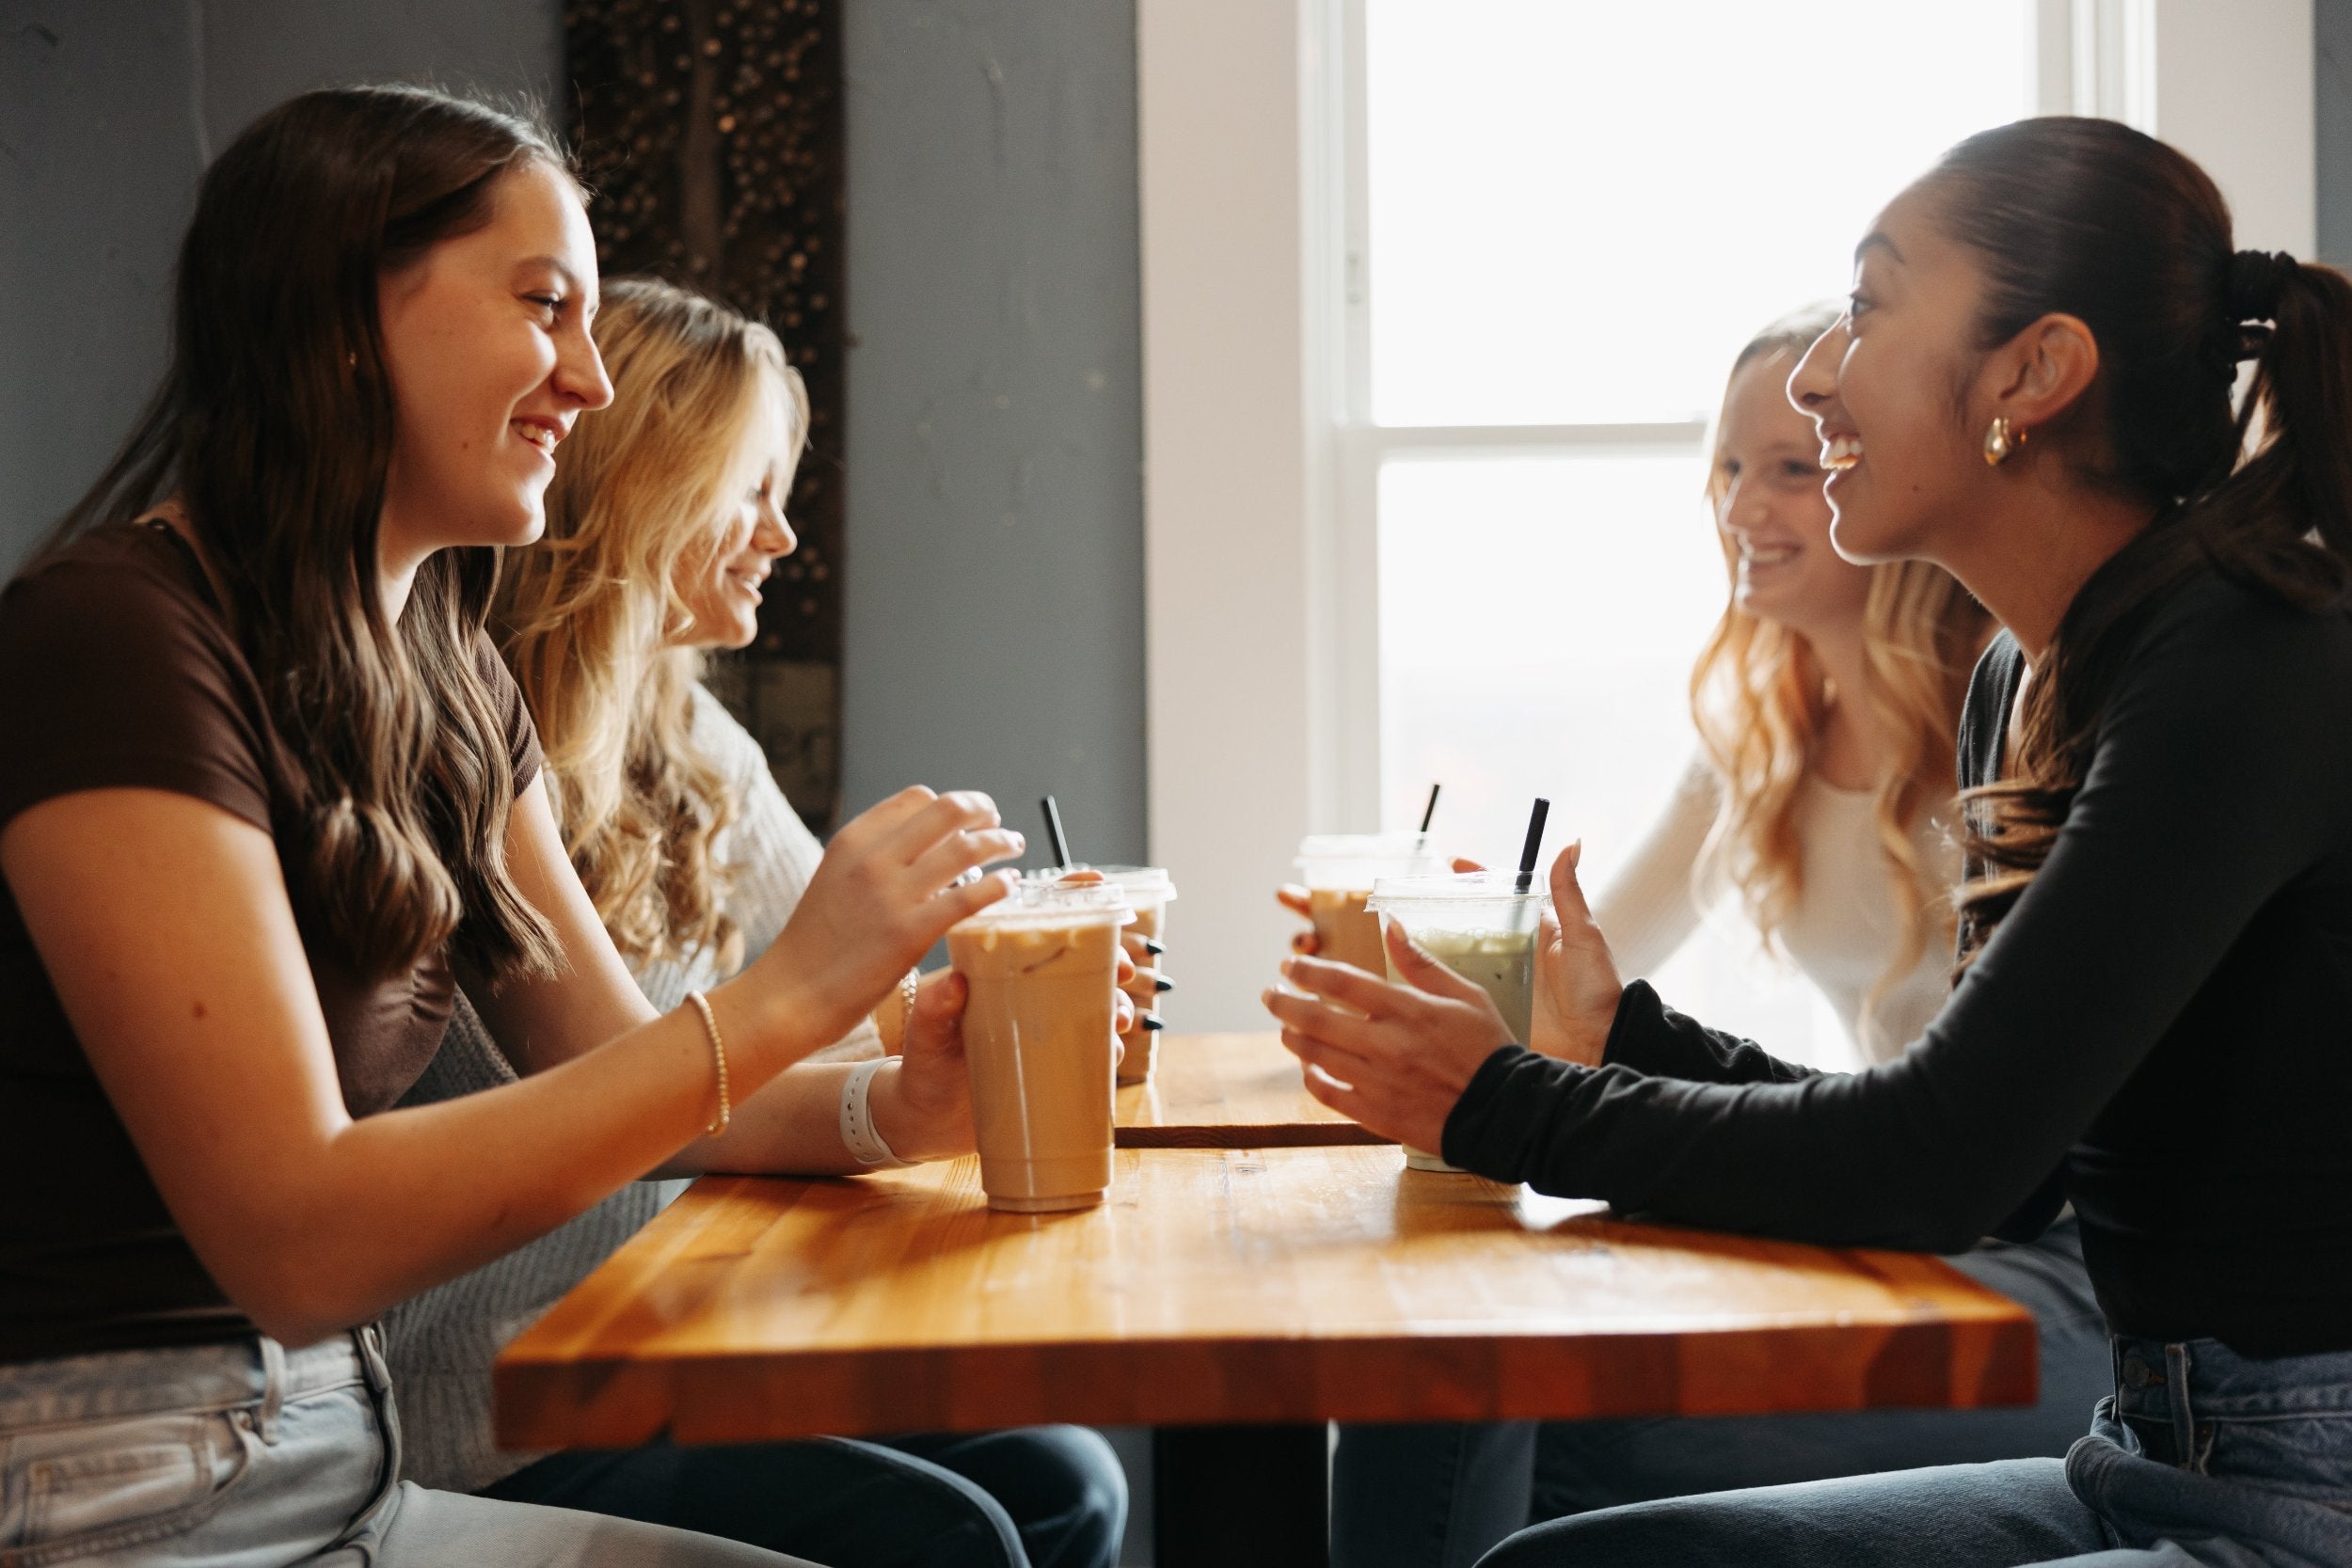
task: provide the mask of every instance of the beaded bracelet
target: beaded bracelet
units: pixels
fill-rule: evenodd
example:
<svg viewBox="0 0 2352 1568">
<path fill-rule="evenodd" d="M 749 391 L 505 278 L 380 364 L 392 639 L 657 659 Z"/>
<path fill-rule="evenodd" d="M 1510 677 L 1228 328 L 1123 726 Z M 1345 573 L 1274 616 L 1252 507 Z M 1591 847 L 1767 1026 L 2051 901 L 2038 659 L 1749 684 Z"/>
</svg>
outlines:
<svg viewBox="0 0 2352 1568">
<path fill-rule="evenodd" d="M 713 1053 L 718 1092 L 718 1109 L 715 1120 L 705 1127 L 706 1135 L 715 1136 L 726 1132 L 731 1120 L 731 1107 L 727 1059 L 722 1037 L 711 1006 L 701 991 L 689 991 L 686 998 L 699 1014 Z"/>
</svg>

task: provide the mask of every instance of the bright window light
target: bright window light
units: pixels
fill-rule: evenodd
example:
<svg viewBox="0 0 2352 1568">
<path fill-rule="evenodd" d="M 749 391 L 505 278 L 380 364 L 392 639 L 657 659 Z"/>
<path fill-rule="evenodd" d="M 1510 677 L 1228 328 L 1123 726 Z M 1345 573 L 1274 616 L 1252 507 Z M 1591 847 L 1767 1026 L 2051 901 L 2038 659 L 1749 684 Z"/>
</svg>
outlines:
<svg viewBox="0 0 2352 1568">
<path fill-rule="evenodd" d="M 1592 0 L 1365 0 L 1373 415 L 1385 425 L 1611 422 L 1681 420 L 1709 409 L 1728 355 L 1766 320 L 1849 286 L 1851 250 L 1879 207 L 1954 140 L 2028 110 L 2030 8 L 2012 0 L 1677 0 L 1610 6 Z"/>
</svg>

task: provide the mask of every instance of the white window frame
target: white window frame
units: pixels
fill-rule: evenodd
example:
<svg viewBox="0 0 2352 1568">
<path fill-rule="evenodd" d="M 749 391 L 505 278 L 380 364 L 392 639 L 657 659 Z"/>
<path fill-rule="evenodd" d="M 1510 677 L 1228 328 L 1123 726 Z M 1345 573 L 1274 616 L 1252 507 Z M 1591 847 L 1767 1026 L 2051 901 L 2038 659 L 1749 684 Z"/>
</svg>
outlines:
<svg viewBox="0 0 2352 1568">
<path fill-rule="evenodd" d="M 1174 869 L 1184 895 L 1184 1028 L 1263 1028 L 1256 999 L 1290 928 L 1269 895 L 1302 833 L 1380 826 L 1376 480 L 1385 458 L 1695 451 L 1704 424 L 1384 427 L 1372 421 L 1365 223 L 1362 0 L 1136 0 L 1143 326 L 1149 807 L 1152 859 Z M 2044 112 L 2103 113 L 2164 136 L 2200 159 L 2233 200 L 2241 245 L 2312 254 L 2315 232 L 2312 0 L 2035 0 L 2035 100 Z"/>
</svg>

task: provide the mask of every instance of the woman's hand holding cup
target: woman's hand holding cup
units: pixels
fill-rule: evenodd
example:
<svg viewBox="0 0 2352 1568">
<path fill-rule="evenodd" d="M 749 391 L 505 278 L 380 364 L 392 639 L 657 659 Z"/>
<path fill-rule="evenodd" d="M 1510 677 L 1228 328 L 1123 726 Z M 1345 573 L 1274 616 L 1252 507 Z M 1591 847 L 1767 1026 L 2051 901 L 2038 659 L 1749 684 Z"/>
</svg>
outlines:
<svg viewBox="0 0 2352 1568">
<path fill-rule="evenodd" d="M 767 1065 L 771 1071 L 847 1034 L 955 924 L 1007 895 L 1017 874 L 1004 870 L 955 886 L 964 872 L 1024 853 L 1024 836 L 1004 827 L 990 797 L 975 792 L 937 793 L 919 785 L 903 790 L 853 819 L 834 836 L 782 934 L 726 990 L 742 991 L 768 1025 L 757 1033 L 774 1043 L 781 1059 Z"/>
<path fill-rule="evenodd" d="M 1382 1135 L 1422 1149 L 1440 1149 L 1444 1123 L 1482 1063 L 1499 1048 L 1513 1043 L 1511 1030 L 1483 988 L 1459 976 L 1410 942 L 1399 927 L 1390 922 L 1384 934 L 1388 959 L 1406 984 L 1389 983 L 1352 967 L 1304 956 L 1287 960 L 1282 973 L 1296 991 L 1268 990 L 1263 1001 L 1282 1025 L 1281 1040 L 1304 1064 L 1306 1087 L 1317 1100 Z"/>
<path fill-rule="evenodd" d="M 1591 1067 L 1599 1067 L 1624 989 L 1604 937 L 1592 915 L 1577 877 L 1581 849 L 1581 839 L 1556 856 L 1549 877 L 1553 910 L 1545 915 L 1537 939 L 1534 996 L 1529 1047 L 1538 1053 Z"/>
</svg>

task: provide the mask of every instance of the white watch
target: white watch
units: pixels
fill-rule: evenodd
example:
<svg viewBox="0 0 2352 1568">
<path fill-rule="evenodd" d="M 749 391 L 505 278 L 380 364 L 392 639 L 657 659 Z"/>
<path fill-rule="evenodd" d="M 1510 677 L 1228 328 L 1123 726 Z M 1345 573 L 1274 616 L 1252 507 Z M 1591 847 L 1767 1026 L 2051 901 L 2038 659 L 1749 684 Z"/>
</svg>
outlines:
<svg viewBox="0 0 2352 1568">
<path fill-rule="evenodd" d="M 914 1164 L 898 1157 L 877 1129 L 868 1105 L 871 1080 L 889 1062 L 889 1058 L 866 1060 L 855 1065 L 843 1082 L 839 1109 L 840 1133 L 844 1146 L 859 1165 L 870 1168 L 887 1168 Z"/>
</svg>

